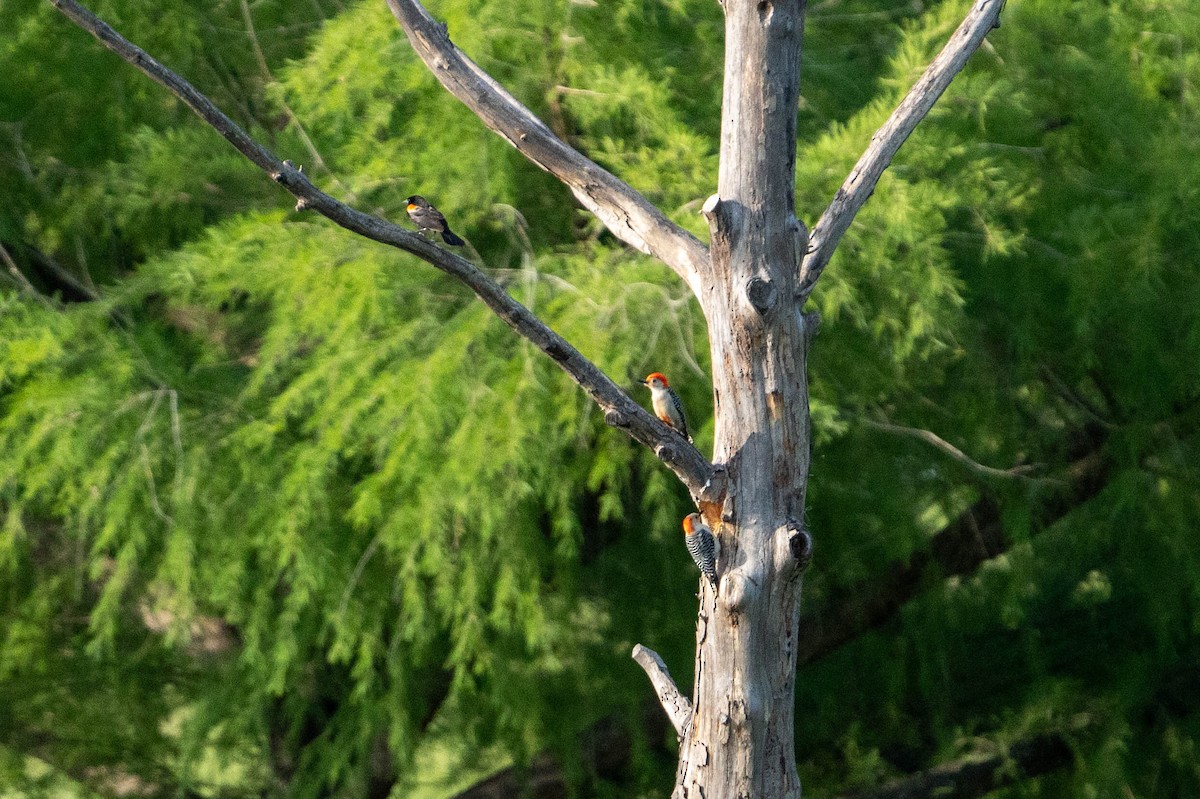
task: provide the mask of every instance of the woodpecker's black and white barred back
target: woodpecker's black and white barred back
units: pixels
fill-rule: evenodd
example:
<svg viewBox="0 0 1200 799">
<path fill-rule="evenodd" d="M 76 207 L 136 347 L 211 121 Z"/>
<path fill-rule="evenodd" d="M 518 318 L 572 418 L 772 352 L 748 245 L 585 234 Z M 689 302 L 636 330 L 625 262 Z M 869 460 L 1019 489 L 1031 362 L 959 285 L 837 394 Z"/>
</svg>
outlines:
<svg viewBox="0 0 1200 799">
<path fill-rule="evenodd" d="M 710 529 L 698 513 L 692 513 L 683 520 L 686 546 L 693 560 L 701 571 L 715 588 L 717 582 L 716 564 L 717 554 L 717 542 Z"/>
<path fill-rule="evenodd" d="M 675 412 L 674 415 L 678 420 L 679 430 L 683 436 L 691 442 L 692 438 L 688 430 L 687 422 L 682 403 L 677 393 L 672 389 L 668 387 L 666 390 L 672 406 Z"/>
</svg>

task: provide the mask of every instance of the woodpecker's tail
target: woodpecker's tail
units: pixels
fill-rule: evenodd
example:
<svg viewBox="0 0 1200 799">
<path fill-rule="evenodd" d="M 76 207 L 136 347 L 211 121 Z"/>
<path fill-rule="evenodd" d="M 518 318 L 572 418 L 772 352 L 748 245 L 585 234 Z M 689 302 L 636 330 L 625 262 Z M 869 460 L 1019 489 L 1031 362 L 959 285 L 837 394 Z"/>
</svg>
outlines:
<svg viewBox="0 0 1200 799">
<path fill-rule="evenodd" d="M 442 237 L 445 243 L 452 246 L 461 246 L 465 245 L 465 241 L 454 233 L 447 227 L 442 233 Z"/>
</svg>

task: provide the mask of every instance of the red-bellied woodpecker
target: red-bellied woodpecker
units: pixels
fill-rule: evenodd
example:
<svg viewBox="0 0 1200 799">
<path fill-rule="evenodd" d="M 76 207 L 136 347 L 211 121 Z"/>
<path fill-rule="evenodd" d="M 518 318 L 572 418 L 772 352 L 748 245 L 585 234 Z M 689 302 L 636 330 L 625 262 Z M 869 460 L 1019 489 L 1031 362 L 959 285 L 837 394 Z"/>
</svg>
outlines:
<svg viewBox="0 0 1200 799">
<path fill-rule="evenodd" d="M 670 387 L 666 376 L 661 373 L 653 372 L 642 382 L 652 391 L 652 405 L 655 413 L 659 419 L 683 435 L 691 443 L 692 439 L 689 433 L 681 401 L 676 393 Z"/>
<path fill-rule="evenodd" d="M 711 530 L 698 513 L 693 513 L 684 518 L 682 525 L 685 533 L 686 546 L 692 558 L 702 572 L 715 587 L 717 581 L 716 568 L 717 544 Z"/>
</svg>

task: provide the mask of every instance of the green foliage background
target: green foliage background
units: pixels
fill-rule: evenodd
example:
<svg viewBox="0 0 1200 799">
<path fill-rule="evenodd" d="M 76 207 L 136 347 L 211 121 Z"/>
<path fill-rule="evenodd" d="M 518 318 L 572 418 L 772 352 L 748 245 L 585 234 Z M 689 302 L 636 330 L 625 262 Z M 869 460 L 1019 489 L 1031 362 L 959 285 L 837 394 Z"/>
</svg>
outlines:
<svg viewBox="0 0 1200 799">
<path fill-rule="evenodd" d="M 579 796 L 667 796 L 673 737 L 644 719 L 651 690 L 627 653 L 637 641 L 659 650 L 683 685 L 690 685 L 696 576 L 677 534 L 688 496 L 652 457 L 609 428 L 578 389 L 446 276 L 289 208 L 288 198 L 173 100 L 37 0 L 5 0 L 0 10 L 0 241 L 11 262 L 0 297 L 0 790 L 7 796 L 113 793 L 122 778 L 144 795 L 447 796 L 493 769 L 552 750 Z M 1192 796 L 1200 794 L 1200 319 L 1200 12 L 1191 0 L 1010 0 L 999 28 L 904 149 L 851 230 L 813 299 L 824 318 L 810 367 L 816 448 L 808 506 L 819 553 L 805 585 L 806 609 L 834 609 L 928 545 L 945 523 L 983 498 L 997 503 L 1010 547 L 970 577 L 928 581 L 895 619 L 802 669 L 798 681 L 798 761 L 808 794 L 829 797 L 1044 732 L 1067 737 L 1075 756 L 1070 767 L 1000 792 L 1004 796 Z M 352 205 L 400 220 L 407 194 L 428 195 L 472 242 L 490 273 L 632 392 L 651 369 L 672 374 L 696 423 L 702 450 L 712 442 L 704 319 L 672 273 L 622 246 L 575 206 L 568 192 L 475 121 L 419 64 L 383 3 L 103 0 L 93 10 L 197 85 L 262 140 Z M 703 237 L 699 205 L 715 186 L 722 58 L 720 6 L 711 0 L 447 0 L 429 4 L 460 46 L 555 129 Z M 963 15 L 966 2 L 810 2 L 798 151 L 797 211 L 810 225 L 878 127 Z M 1104 459 L 1103 487 L 1047 528 L 1037 513 L 1081 456 Z M 581 732 L 605 717 L 632 734 L 632 757 L 615 773 L 591 773 Z M 921 441 L 880 430 L 878 421 L 934 431 L 986 465 L 1033 465 L 1029 478 L 988 479 Z"/>
</svg>

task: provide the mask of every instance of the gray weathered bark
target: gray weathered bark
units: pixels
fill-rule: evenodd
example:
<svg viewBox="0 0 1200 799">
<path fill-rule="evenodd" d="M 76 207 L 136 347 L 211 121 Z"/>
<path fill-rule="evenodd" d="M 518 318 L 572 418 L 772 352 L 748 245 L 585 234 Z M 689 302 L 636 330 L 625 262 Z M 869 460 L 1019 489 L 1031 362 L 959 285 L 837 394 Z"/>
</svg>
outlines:
<svg viewBox="0 0 1200 799">
<path fill-rule="evenodd" d="M 702 508 L 721 545 L 718 593 L 704 583 L 698 628 L 692 725 L 682 745 L 674 797 L 799 797 L 800 785 L 795 766 L 793 714 L 801 569 L 810 545 L 801 525 L 809 461 L 806 323 L 793 300 L 807 233 L 794 216 L 795 144 L 804 2 L 727 2 L 725 74 L 718 191 L 703 207 L 710 226 L 713 277 L 699 298 L 709 323 L 716 420 L 714 463 L 725 464 L 728 491 L 721 507 Z"/>
<path fill-rule="evenodd" d="M 657 653 L 639 644 L 633 648 L 632 657 L 645 671 L 656 691 L 660 702 L 673 726 L 680 740 L 687 736 L 692 720 L 692 707 L 688 699 L 681 694 L 671 677 L 665 663 Z"/>
</svg>

